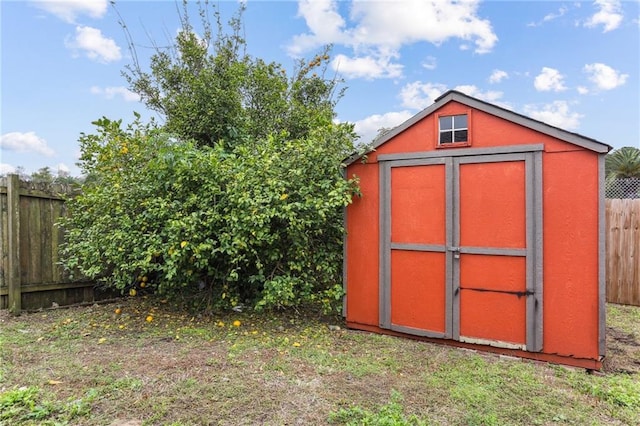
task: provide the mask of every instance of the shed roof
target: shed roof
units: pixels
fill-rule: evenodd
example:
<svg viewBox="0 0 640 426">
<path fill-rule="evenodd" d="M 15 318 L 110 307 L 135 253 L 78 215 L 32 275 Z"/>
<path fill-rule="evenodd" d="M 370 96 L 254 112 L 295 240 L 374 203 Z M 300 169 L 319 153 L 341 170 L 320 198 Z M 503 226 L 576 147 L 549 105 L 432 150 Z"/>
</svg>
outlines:
<svg viewBox="0 0 640 426">
<path fill-rule="evenodd" d="M 423 110 L 375 140 L 371 148 L 374 150 L 453 100 L 454 101 L 520 125 L 569 143 L 573 144 L 598 153 L 606 153 L 613 149 L 610 145 L 576 133 L 567 131 L 493 104 L 481 100 L 454 90 L 449 90 L 435 100 L 433 104 Z M 353 155 L 345 163 L 350 164 L 358 159 L 361 155 Z"/>
</svg>

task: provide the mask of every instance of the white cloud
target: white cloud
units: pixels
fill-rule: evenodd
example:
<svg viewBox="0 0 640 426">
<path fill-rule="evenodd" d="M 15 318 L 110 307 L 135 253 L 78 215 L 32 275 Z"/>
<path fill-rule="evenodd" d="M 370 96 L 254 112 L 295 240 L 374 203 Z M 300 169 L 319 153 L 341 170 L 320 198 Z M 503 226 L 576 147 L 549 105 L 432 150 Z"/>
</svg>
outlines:
<svg viewBox="0 0 640 426">
<path fill-rule="evenodd" d="M 113 99 L 117 96 L 121 97 L 124 101 L 129 102 L 135 102 L 140 101 L 140 96 L 124 87 L 120 86 L 115 87 L 113 86 L 103 88 L 98 86 L 92 86 L 89 91 L 93 94 L 101 96 L 109 100 Z"/>
<path fill-rule="evenodd" d="M 2 175 L 11 174 L 16 172 L 16 168 L 13 166 L 9 164 L 5 163 L 0 163 L 0 175 Z"/>
<path fill-rule="evenodd" d="M 375 57 L 371 56 L 351 58 L 339 53 L 331 63 L 331 68 L 348 78 L 363 78 L 367 79 L 384 78 L 396 78 L 402 76 L 403 65 L 391 62 L 391 58 Z"/>
<path fill-rule="evenodd" d="M 589 89 L 586 87 L 582 86 L 578 86 L 577 89 L 578 93 L 582 95 L 585 95 L 589 93 Z"/>
<path fill-rule="evenodd" d="M 537 91 L 554 91 L 558 92 L 566 89 L 563 83 L 564 76 L 557 70 L 552 68 L 543 67 L 541 73 L 535 77 L 534 81 L 534 85 Z"/>
<path fill-rule="evenodd" d="M 499 99 L 503 97 L 503 92 L 497 91 L 493 91 L 489 90 L 484 92 L 474 85 L 459 85 L 453 89 L 466 94 L 473 97 L 492 103 L 498 103 Z"/>
<path fill-rule="evenodd" d="M 345 32 L 344 28 L 346 24 L 344 20 L 337 10 L 338 6 L 336 2 L 332 0 L 302 0 L 298 2 L 298 16 L 304 18 L 311 33 L 298 35 L 294 36 L 293 41 L 289 48 L 290 53 L 294 55 L 298 55 L 308 50 L 313 49 L 326 44 L 339 43 L 345 41 Z"/>
<path fill-rule="evenodd" d="M 63 174 L 68 174 L 70 171 L 70 169 L 66 164 L 62 163 L 58 163 L 54 170 L 56 170 L 58 175 Z"/>
<path fill-rule="evenodd" d="M 435 100 L 448 89 L 445 85 L 437 83 L 424 83 L 417 81 L 406 85 L 401 89 L 400 96 L 403 106 L 415 110 L 421 110 L 432 104 Z"/>
<path fill-rule="evenodd" d="M 563 16 L 569 11 L 568 7 L 564 5 L 560 7 L 556 13 L 550 13 L 544 16 L 541 21 L 528 23 L 527 26 L 532 27 L 537 27 L 542 25 L 547 22 L 554 20 Z"/>
<path fill-rule="evenodd" d="M 77 51 L 82 51 L 91 59 L 106 63 L 120 60 L 122 56 L 120 51 L 120 47 L 116 44 L 114 40 L 103 36 L 99 29 L 86 26 L 77 26 L 76 31 L 75 38 L 71 39 L 69 36 L 65 41 L 66 47 Z"/>
<path fill-rule="evenodd" d="M 81 15 L 86 15 L 92 18 L 102 18 L 106 13 L 108 5 L 108 0 L 32 0 L 35 5 L 42 10 L 52 14 L 69 23 L 74 23 L 77 17 Z"/>
<path fill-rule="evenodd" d="M 550 104 L 546 104 L 541 107 L 534 105 L 526 105 L 524 108 L 525 114 L 537 120 L 544 122 L 553 126 L 568 130 L 574 130 L 578 128 L 583 115 L 569 110 L 569 103 L 565 101 L 555 101 Z"/>
<path fill-rule="evenodd" d="M 450 39 L 457 39 L 475 44 L 475 53 L 490 53 L 498 39 L 493 30 L 490 22 L 477 16 L 479 0 L 468 0 L 457 2 L 450 2 L 414 0 L 402 0 L 394 3 L 392 8 L 388 2 L 374 1 L 368 2 L 352 1 L 349 17 L 351 26 L 340 13 L 337 0 L 298 0 L 298 16 L 304 18 L 309 29 L 308 33 L 295 35 L 288 49 L 290 54 L 297 56 L 309 50 L 328 44 L 342 45 L 354 51 L 352 62 L 368 57 L 373 64 L 389 63 L 389 59 L 398 57 L 401 47 L 408 44 L 426 42 L 439 45 Z M 392 73 L 379 71 L 378 67 L 371 67 L 373 73 L 368 78 L 389 77 Z"/>
<path fill-rule="evenodd" d="M 501 107 L 512 111 L 513 107 L 510 103 L 499 100 L 503 97 L 503 92 L 491 90 L 483 91 L 474 85 L 461 85 L 454 87 L 454 90 L 461 92 L 478 99 L 483 100 L 490 103 Z"/>
<path fill-rule="evenodd" d="M 583 24 L 587 27 L 593 28 L 602 25 L 603 27 L 603 32 L 609 32 L 619 27 L 623 19 L 622 8 L 619 0 L 595 0 L 594 5 L 600 9 Z"/>
<path fill-rule="evenodd" d="M 434 56 L 429 56 L 421 63 L 422 67 L 428 70 L 433 70 L 437 68 L 437 60 Z"/>
<path fill-rule="evenodd" d="M 564 16 L 569 9 L 565 6 L 563 6 L 559 8 L 557 13 L 552 13 L 548 14 L 543 17 L 543 22 L 547 22 L 558 18 Z"/>
<path fill-rule="evenodd" d="M 489 82 L 493 84 L 498 83 L 505 79 L 509 77 L 508 73 L 502 70 L 496 69 L 492 72 L 492 73 L 489 78 Z"/>
<path fill-rule="evenodd" d="M 390 7 L 389 3 L 377 1 L 371 2 L 353 2 L 351 14 L 352 19 L 358 21 L 358 25 L 353 29 L 352 33 L 356 38 L 356 42 L 360 44 L 374 44 L 398 48 L 404 44 L 424 41 L 436 44 L 440 44 L 451 38 L 457 38 L 476 43 L 476 53 L 485 53 L 490 52 L 497 41 L 497 37 L 492 30 L 491 23 L 478 17 L 477 12 L 479 1 L 475 0 L 460 2 L 452 2 L 413 0 L 404 0 L 394 3 L 394 7 Z"/>
<path fill-rule="evenodd" d="M 391 129 L 399 125 L 414 115 L 408 111 L 401 111 L 399 112 L 390 112 L 382 115 L 376 114 L 355 122 L 355 132 L 361 136 L 360 141 L 367 143 L 371 142 L 378 134 L 380 129 Z"/>
<path fill-rule="evenodd" d="M 607 65 L 600 63 L 594 63 L 592 64 L 588 64 L 584 66 L 584 70 L 589 76 L 589 80 L 596 84 L 597 88 L 603 90 L 610 90 L 623 85 L 626 81 L 628 77 L 628 74 L 622 74 Z"/>
<path fill-rule="evenodd" d="M 20 132 L 10 132 L 0 136 L 0 148 L 11 151 L 26 153 L 35 153 L 50 157 L 55 154 L 54 150 L 49 147 L 46 141 L 38 136 L 33 132 L 22 133 Z"/>
<path fill-rule="evenodd" d="M 415 110 L 422 110 L 435 102 L 435 100 L 448 90 L 446 85 L 438 83 L 425 83 L 417 81 L 406 85 L 401 89 L 400 96 L 403 106 Z M 511 108 L 510 105 L 499 102 L 503 95 L 500 91 L 483 91 L 474 85 L 458 85 L 452 89 L 476 98 L 482 100 L 502 106 L 506 108 Z"/>
</svg>

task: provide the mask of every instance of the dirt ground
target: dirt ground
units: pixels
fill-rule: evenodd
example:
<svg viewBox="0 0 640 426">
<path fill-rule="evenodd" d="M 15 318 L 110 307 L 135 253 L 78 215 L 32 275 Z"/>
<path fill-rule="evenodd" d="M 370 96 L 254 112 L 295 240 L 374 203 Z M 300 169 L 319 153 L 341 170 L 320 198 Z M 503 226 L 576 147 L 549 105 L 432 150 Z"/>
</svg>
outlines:
<svg viewBox="0 0 640 426">
<path fill-rule="evenodd" d="M 607 345 L 603 371 L 609 373 L 619 373 L 640 374 L 640 336 L 625 332 L 613 326 L 608 326 L 606 338 Z"/>
</svg>

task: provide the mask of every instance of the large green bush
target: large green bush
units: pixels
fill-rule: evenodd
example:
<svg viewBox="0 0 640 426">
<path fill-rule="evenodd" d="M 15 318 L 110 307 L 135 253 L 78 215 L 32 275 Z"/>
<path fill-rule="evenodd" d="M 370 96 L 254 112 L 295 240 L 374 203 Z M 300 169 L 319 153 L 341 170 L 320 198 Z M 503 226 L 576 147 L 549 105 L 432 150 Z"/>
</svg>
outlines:
<svg viewBox="0 0 640 426">
<path fill-rule="evenodd" d="M 351 126 L 328 122 L 316 127 L 306 138 L 292 139 L 286 133 L 276 134 L 261 140 L 246 140 L 229 150 L 220 145 L 209 147 L 178 140 L 162 130 L 137 122 L 123 129 L 121 122 L 104 118 L 96 122 L 97 133 L 80 137 L 81 165 L 88 178 L 81 195 L 69 201 L 69 214 L 62 225 L 67 229 L 67 242 L 64 248 L 64 262 L 67 267 L 108 286 L 125 292 L 140 285 L 136 277 L 145 276 L 150 280 L 144 287 L 169 295 L 199 295 L 196 299 L 210 307 L 226 307 L 248 302 L 259 307 L 281 307 L 319 301 L 326 308 L 336 307 L 341 298 L 342 236 L 342 208 L 348 204 L 356 188 L 356 181 L 342 179 L 339 168 L 342 153 L 352 147 Z"/>
</svg>

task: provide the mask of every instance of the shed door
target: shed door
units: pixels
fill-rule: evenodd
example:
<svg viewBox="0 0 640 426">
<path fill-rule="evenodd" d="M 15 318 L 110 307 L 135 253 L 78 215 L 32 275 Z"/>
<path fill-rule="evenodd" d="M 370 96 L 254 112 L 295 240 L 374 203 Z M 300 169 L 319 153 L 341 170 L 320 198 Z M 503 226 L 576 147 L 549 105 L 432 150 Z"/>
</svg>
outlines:
<svg viewBox="0 0 640 426">
<path fill-rule="evenodd" d="M 541 246 L 541 221 L 540 190 L 536 170 L 535 153 L 441 157 L 384 162 L 382 169 L 382 225 L 380 327 L 422 336 L 449 338 L 465 342 L 536 351 L 541 350 L 541 257 L 537 251 Z"/>
</svg>

